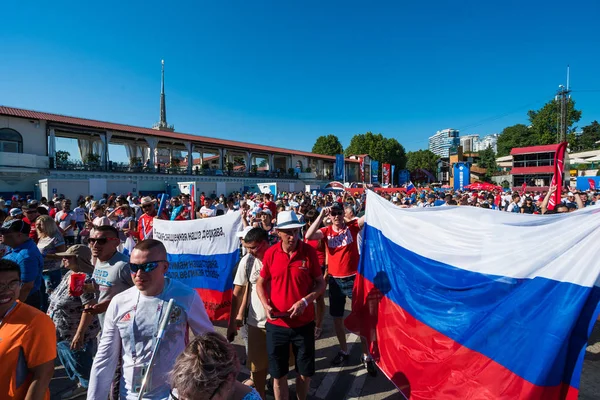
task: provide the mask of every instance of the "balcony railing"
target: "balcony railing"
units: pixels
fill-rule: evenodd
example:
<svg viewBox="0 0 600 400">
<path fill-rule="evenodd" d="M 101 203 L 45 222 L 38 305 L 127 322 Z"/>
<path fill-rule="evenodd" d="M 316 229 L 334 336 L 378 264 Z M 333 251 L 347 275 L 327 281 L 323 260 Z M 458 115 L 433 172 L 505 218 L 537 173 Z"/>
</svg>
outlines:
<svg viewBox="0 0 600 400">
<path fill-rule="evenodd" d="M 49 158 L 44 156 L 40 156 L 33 154 L 20 153 L 0 152 L 0 167 L 20 168 L 39 169 L 49 169 Z"/>
<path fill-rule="evenodd" d="M 267 179 L 306 179 L 331 180 L 332 176 L 319 175 L 312 173 L 297 173 L 262 171 L 253 172 L 245 171 L 193 168 L 191 175 L 200 176 L 213 176 L 236 177 L 240 178 L 247 177 L 251 177 Z M 131 165 L 127 163 L 109 162 L 108 172 L 124 173 L 174 175 L 190 175 L 186 166 L 175 167 L 156 166 L 153 170 L 142 165 Z M 80 161 L 70 160 L 69 161 L 57 162 L 55 168 L 56 170 L 69 171 L 98 172 L 104 172 L 105 170 L 103 165 L 99 163 L 84 163 Z"/>
</svg>

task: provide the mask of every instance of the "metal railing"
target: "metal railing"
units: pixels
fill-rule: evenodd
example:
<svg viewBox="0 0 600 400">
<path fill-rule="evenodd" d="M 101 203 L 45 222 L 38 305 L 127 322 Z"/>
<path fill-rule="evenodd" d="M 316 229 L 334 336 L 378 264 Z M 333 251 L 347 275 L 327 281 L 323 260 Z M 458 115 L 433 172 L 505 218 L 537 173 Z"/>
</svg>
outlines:
<svg viewBox="0 0 600 400">
<path fill-rule="evenodd" d="M 110 162 L 106 171 L 102 163 L 86 163 L 76 160 L 69 160 L 67 161 L 57 162 L 54 169 L 64 171 L 104 172 L 110 172 L 140 174 L 182 175 L 203 176 L 219 176 L 236 178 L 249 178 L 253 177 L 258 178 L 287 179 L 299 179 L 298 173 L 262 171 L 241 171 L 199 168 L 195 168 L 189 173 L 187 167 L 183 166 L 175 166 L 171 167 L 157 166 L 153 169 L 142 165 L 132 165 L 128 163 Z M 331 180 L 333 176 L 328 176 L 320 174 L 314 178 L 318 180 Z"/>
</svg>

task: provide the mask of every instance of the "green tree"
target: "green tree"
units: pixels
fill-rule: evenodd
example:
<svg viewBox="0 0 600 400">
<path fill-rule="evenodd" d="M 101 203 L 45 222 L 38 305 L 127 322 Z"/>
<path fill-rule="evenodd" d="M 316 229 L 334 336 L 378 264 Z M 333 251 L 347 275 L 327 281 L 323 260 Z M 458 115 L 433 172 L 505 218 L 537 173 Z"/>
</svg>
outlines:
<svg viewBox="0 0 600 400">
<path fill-rule="evenodd" d="M 438 156 L 429 150 L 419 150 L 412 152 L 408 152 L 406 156 L 407 160 L 406 167 L 411 173 L 418 169 L 424 169 L 430 172 L 435 174 L 437 167 Z"/>
<path fill-rule="evenodd" d="M 478 166 L 483 167 L 481 168 L 486 168 L 486 172 L 484 176 L 484 182 L 491 182 L 491 178 L 497 170 L 496 155 L 490 145 L 488 148 L 484 150 L 479 152 L 480 162 L 479 160 Z"/>
<path fill-rule="evenodd" d="M 547 103 L 540 109 L 536 111 L 531 110 L 527 113 L 531 124 L 531 130 L 536 137 L 536 141 L 535 145 L 542 145 L 556 143 L 558 142 L 558 135 L 560 116 L 560 102 L 553 99 Z M 570 98 L 567 103 L 567 134 L 574 132 L 576 128 L 572 126 L 581 119 L 581 111 L 575 109 L 575 102 Z"/>
<path fill-rule="evenodd" d="M 383 163 L 389 163 L 396 166 L 398 170 L 404 169 L 406 164 L 406 153 L 404 148 L 395 138 L 386 138 L 381 134 L 373 134 L 371 131 L 364 134 L 357 134 L 352 137 L 350 144 L 345 151 L 346 156 L 362 154 L 369 154 L 373 159 Z"/>
<path fill-rule="evenodd" d="M 339 140 L 337 136 L 330 134 L 330 135 L 318 137 L 315 143 L 312 148 L 312 153 L 327 155 L 332 156 L 338 154 L 343 154 L 343 147 Z"/>
<path fill-rule="evenodd" d="M 56 162 L 59 164 L 63 164 L 67 162 L 69 157 L 70 157 L 70 153 L 67 151 L 62 150 L 58 150 L 55 154 Z"/>
<path fill-rule="evenodd" d="M 593 121 L 590 125 L 585 126 L 579 134 L 571 133 L 569 136 L 569 147 L 572 152 L 594 150 L 599 146 L 595 143 L 600 140 L 600 125 L 597 121 Z"/>
<path fill-rule="evenodd" d="M 529 127 L 522 124 L 518 124 L 516 125 L 505 128 L 499 136 L 497 143 L 498 156 L 500 157 L 509 155 L 512 148 L 529 146 L 538 144 L 535 136 Z"/>
</svg>

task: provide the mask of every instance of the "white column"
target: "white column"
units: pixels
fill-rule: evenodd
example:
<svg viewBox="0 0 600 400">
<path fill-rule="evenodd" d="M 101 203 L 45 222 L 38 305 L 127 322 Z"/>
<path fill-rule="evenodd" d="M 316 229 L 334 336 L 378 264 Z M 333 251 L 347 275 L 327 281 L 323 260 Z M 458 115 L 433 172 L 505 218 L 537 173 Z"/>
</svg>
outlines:
<svg viewBox="0 0 600 400">
<path fill-rule="evenodd" d="M 159 140 L 158 138 L 150 137 L 145 137 L 145 139 L 150 149 L 150 155 L 149 153 L 150 163 L 150 167 L 151 171 L 154 171 L 155 169 L 156 151 Z"/>
<path fill-rule="evenodd" d="M 247 160 L 246 161 L 246 173 L 250 172 L 250 168 L 252 163 L 252 152 L 246 152 L 246 156 Z"/>
<path fill-rule="evenodd" d="M 269 171 L 270 173 L 274 172 L 274 156 L 273 154 L 269 154 Z"/>
<path fill-rule="evenodd" d="M 53 127 L 49 132 L 48 154 L 49 157 L 53 157 L 53 159 L 56 155 L 56 142 L 55 131 Z"/>
<path fill-rule="evenodd" d="M 192 155 L 193 149 L 193 144 L 190 142 L 186 142 L 185 144 L 187 151 L 188 155 L 187 159 L 188 165 L 187 171 L 188 169 L 188 174 L 192 174 L 193 164 L 193 153 Z"/>
<path fill-rule="evenodd" d="M 104 148 L 103 165 L 105 171 L 109 170 L 108 169 L 109 161 L 109 153 L 108 149 L 109 147 L 108 145 L 112 136 L 112 132 L 107 131 L 104 135 L 100 135 L 100 138 L 102 142 Z"/>
</svg>

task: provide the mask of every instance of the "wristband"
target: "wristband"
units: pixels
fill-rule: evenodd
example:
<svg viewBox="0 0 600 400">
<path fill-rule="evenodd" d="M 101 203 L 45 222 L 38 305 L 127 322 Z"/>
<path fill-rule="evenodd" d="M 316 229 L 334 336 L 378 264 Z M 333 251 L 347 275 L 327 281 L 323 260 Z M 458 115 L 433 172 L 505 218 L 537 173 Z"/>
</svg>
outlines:
<svg viewBox="0 0 600 400">
<path fill-rule="evenodd" d="M 307 300 L 305 300 L 307 299 L 303 297 L 302 300 L 303 302 L 305 307 L 308 307 L 309 304 Z"/>
</svg>

